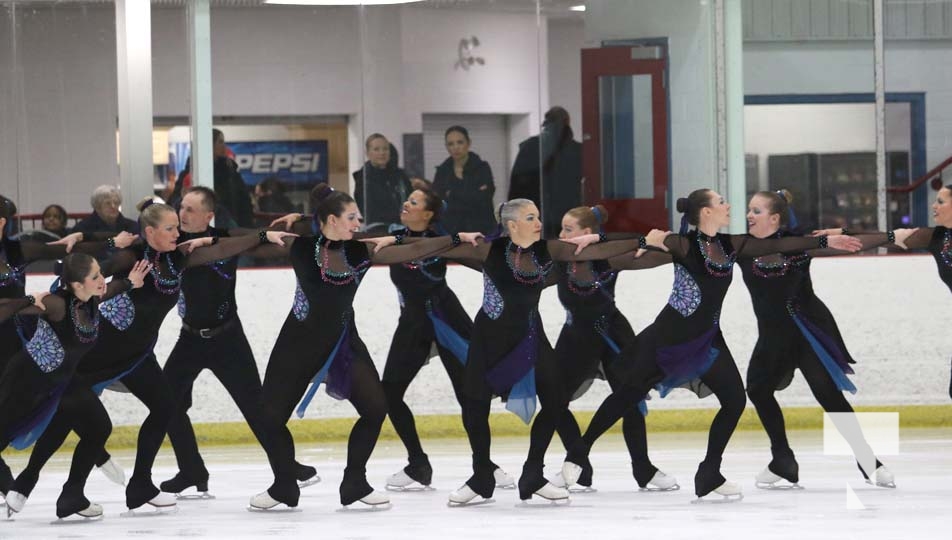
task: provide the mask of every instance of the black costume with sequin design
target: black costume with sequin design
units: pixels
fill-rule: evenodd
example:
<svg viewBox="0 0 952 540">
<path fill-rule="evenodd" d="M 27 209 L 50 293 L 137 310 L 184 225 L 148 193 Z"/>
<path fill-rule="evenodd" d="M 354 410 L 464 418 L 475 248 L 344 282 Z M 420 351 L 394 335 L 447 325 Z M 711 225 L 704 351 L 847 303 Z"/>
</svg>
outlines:
<svg viewBox="0 0 952 540">
<path fill-rule="evenodd" d="M 147 258 L 154 266 L 144 281 L 144 286 L 116 296 L 99 305 L 102 320 L 99 339 L 78 365 L 76 380 L 99 393 L 113 383 L 120 382 L 149 409 L 149 414 L 140 427 L 135 468 L 126 488 L 126 504 L 131 509 L 137 508 L 160 494 L 151 479 L 152 465 L 165 434 L 173 409 L 171 392 L 152 351 L 164 318 L 177 302 L 182 272 L 187 268 L 230 257 L 257 245 L 260 241 L 256 235 L 223 240 L 215 245 L 200 248 L 187 255 L 178 250 L 159 254 L 148 246 L 138 245 L 118 252 L 102 265 L 103 275 L 124 278 L 139 260 Z M 96 399 L 71 407 L 63 402 L 50 425 L 37 442 L 29 463 L 14 485 L 15 490 L 26 495 L 32 491 L 42 466 L 63 443 L 76 418 L 93 418 L 106 423 L 110 421 L 100 400 Z"/>
<path fill-rule="evenodd" d="M 0 321 L 5 319 L 20 309 L 37 316 L 36 330 L 23 349 L 11 357 L 0 378 L 0 410 L 4 411 L 0 423 L 0 449 L 12 443 L 18 449 L 28 448 L 44 432 L 58 407 L 72 409 L 83 403 L 98 400 L 91 388 L 74 380 L 75 370 L 83 357 L 94 345 L 99 335 L 100 317 L 98 312 L 99 298 L 93 297 L 83 303 L 64 288 L 44 298 L 45 311 L 28 307 L 29 301 L 20 300 L 0 305 Z M 88 507 L 90 503 L 83 494 L 86 480 L 90 471 L 100 458 L 111 429 L 109 424 L 77 416 L 72 424 L 80 439 L 74 451 L 71 470 L 57 503 L 57 516 L 65 517 Z M 107 288 L 103 301 L 128 291 L 130 283 L 126 280 L 114 280 Z"/>
<path fill-rule="evenodd" d="M 461 394 L 464 369 L 473 323 L 455 294 L 446 283 L 446 260 L 440 257 L 431 257 L 426 259 L 390 265 L 390 278 L 397 290 L 401 308 L 399 321 L 393 336 L 382 378 L 383 387 L 387 397 L 388 413 L 395 430 L 408 451 L 408 465 L 404 470 L 411 478 L 423 485 L 430 485 L 432 469 L 417 432 L 413 414 L 403 398 L 407 388 L 428 361 L 434 346 L 449 378 L 458 402 L 462 405 L 463 399 Z M 440 235 L 430 229 L 417 232 L 401 228 L 394 234 L 415 238 L 432 238 Z"/>
<path fill-rule="evenodd" d="M 350 505 L 374 491 L 366 479 L 366 464 L 374 447 L 387 411 L 385 395 L 372 359 L 355 326 L 352 302 L 362 278 L 372 263 L 390 264 L 427 257 L 451 246 L 449 237 L 425 240 L 402 246 L 394 246 L 371 255 L 366 244 L 357 240 L 331 241 L 319 236 L 296 238 L 291 245 L 289 255 L 298 283 L 293 305 L 272 350 L 264 380 L 261 399 L 263 444 L 275 475 L 275 481 L 267 491 L 272 498 L 289 506 L 297 506 L 299 494 L 294 472 L 294 445 L 286 424 L 297 402 L 302 401 L 296 412 L 301 416 L 322 382 L 326 384 L 328 394 L 337 399 L 349 399 L 360 415 L 351 432 L 348 444 L 347 463 L 340 489 L 341 504 Z"/>
<path fill-rule="evenodd" d="M 939 276 L 942 281 L 952 292 L 952 229 L 941 226 L 937 226 L 933 228 L 920 228 L 909 237 L 904 244 L 910 249 L 926 249 L 932 254 L 936 262 Z M 950 374 L 949 394 L 952 399 L 952 374 Z"/>
<path fill-rule="evenodd" d="M 648 251 L 636 259 L 630 254 L 619 256 L 607 261 L 602 260 L 579 263 L 560 263 L 562 273 L 558 285 L 558 296 L 566 312 L 566 320 L 555 346 L 555 352 L 572 401 L 586 392 L 595 378 L 606 378 L 612 389 L 620 388 L 620 384 L 614 370 L 615 361 L 623 355 L 634 355 L 637 344 L 636 336 L 628 321 L 615 305 L 615 290 L 618 273 L 623 270 L 647 269 L 672 262 L 670 255 Z M 633 404 L 623 416 L 623 434 L 632 462 L 633 475 L 640 487 L 646 487 L 657 471 L 648 457 L 644 411 L 640 410 L 643 404 Z M 581 437 L 580 429 L 572 412 L 567 409 L 559 422 L 557 430 L 566 449 L 572 448 Z M 585 463 L 578 484 L 590 487 L 592 470 L 590 463 Z"/>
<path fill-rule="evenodd" d="M 810 270 L 812 257 L 841 254 L 839 250 L 822 249 L 786 255 L 776 254 L 759 257 L 738 257 L 737 261 L 750 294 L 758 326 L 758 340 L 753 351 L 747 373 L 747 392 L 770 439 L 773 459 L 768 469 L 793 483 L 798 482 L 798 467 L 786 436 L 783 415 L 774 393 L 787 387 L 792 380 L 796 369 L 800 370 L 819 404 L 829 413 L 852 413 L 853 409 L 843 394 L 844 390 L 855 394 L 856 388 L 845 375 L 854 373 L 850 365 L 856 363 L 847 349 L 835 320 L 827 307 L 814 293 Z M 862 250 L 875 248 L 888 242 L 886 233 L 856 235 L 863 243 Z M 858 456 L 872 451 L 864 440 L 863 447 L 854 449 Z M 777 237 L 787 236 L 780 232 Z"/>
<path fill-rule="evenodd" d="M 544 332 L 538 310 L 538 302 L 543 288 L 557 283 L 560 273 L 555 261 L 591 260 L 602 259 L 637 250 L 638 239 L 589 246 L 578 256 L 574 256 L 575 245 L 555 240 L 536 242 L 525 248 L 515 245 L 506 236 L 475 247 L 464 244 L 444 254 L 446 258 L 474 261 L 483 265 L 484 303 L 476 317 L 465 370 L 463 420 L 473 452 L 473 476 L 465 483 L 476 493 L 488 499 L 495 489 L 490 451 L 491 439 L 488 422 L 490 403 L 495 395 L 506 400 L 506 407 L 528 423 L 532 421 L 537 395 L 542 408 L 532 423 L 529 452 L 519 482 L 520 498 L 527 499 L 548 483 L 542 474 L 544 456 L 556 427 L 567 407 L 569 394 L 551 346 Z"/>
<path fill-rule="evenodd" d="M 719 316 L 723 300 L 731 281 L 734 262 L 737 256 L 758 256 L 776 253 L 795 253 L 818 247 L 826 240 L 818 238 L 755 239 L 746 235 L 718 234 L 712 237 L 698 231 L 668 236 L 664 242 L 673 259 L 675 271 L 674 285 L 668 303 L 655 320 L 639 335 L 637 353 L 617 363 L 619 377 L 624 383 L 623 390 L 613 392 L 598 409 L 581 442 L 569 450 L 567 460 L 577 464 L 584 463 L 592 444 L 634 403 L 643 398 L 655 385 L 663 397 L 674 388 L 685 387 L 703 397 L 714 393 L 722 405 L 711 426 L 706 456 L 695 478 L 695 493 L 702 498 L 726 481 L 720 473 L 722 455 L 747 402 L 742 380 L 719 327 Z"/>
<path fill-rule="evenodd" d="M 61 245 L 51 246 L 38 241 L 13 239 L 4 235 L 0 240 L 0 299 L 20 299 L 26 294 L 24 289 L 27 266 L 34 261 L 64 258 L 67 254 L 66 247 Z M 0 322 L 0 373 L 2 373 L 7 361 L 23 348 L 23 339 L 28 339 L 32 329 L 34 320 L 22 320 L 14 314 Z M 0 457 L 0 493 L 7 493 L 13 482 L 13 476 L 5 462 Z M 102 249 L 103 243 L 80 243 L 73 248 L 78 252 L 95 253 Z"/>
</svg>

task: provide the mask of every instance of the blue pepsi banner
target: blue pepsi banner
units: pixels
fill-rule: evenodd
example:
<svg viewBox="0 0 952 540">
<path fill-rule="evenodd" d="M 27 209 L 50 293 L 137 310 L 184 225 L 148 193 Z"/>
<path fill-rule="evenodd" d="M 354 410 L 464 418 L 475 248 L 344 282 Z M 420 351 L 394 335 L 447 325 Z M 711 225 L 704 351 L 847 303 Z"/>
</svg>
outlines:
<svg viewBox="0 0 952 540">
<path fill-rule="evenodd" d="M 324 140 L 305 141 L 232 142 L 226 143 L 234 154 L 234 159 L 246 184 L 256 185 L 270 176 L 276 176 L 286 183 L 295 184 L 314 184 L 328 181 L 329 170 L 327 161 L 328 153 L 328 142 Z"/>
</svg>

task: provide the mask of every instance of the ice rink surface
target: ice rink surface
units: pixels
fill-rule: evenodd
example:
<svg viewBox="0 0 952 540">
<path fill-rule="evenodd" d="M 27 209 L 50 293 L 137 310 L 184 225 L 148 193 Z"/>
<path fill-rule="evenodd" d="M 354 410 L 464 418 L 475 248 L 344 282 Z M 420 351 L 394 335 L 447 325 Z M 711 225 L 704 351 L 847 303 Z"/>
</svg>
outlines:
<svg viewBox="0 0 952 540">
<path fill-rule="evenodd" d="M 70 454 L 60 453 L 48 466 L 23 512 L 0 522 L 0 538 L 33 539 L 74 538 L 266 538 L 458 540 L 472 538 L 555 539 L 749 539 L 794 538 L 803 540 L 836 539 L 952 538 L 952 430 L 909 430 L 901 431 L 900 455 L 880 457 L 896 475 L 896 490 L 866 485 L 850 457 L 823 455 L 821 431 L 791 431 L 791 442 L 799 460 L 801 491 L 756 489 L 753 478 L 769 461 L 768 442 L 762 432 L 737 432 L 728 448 L 722 471 L 728 479 L 741 483 L 746 497 L 740 502 L 725 504 L 693 504 L 693 476 L 707 440 L 704 433 L 648 433 L 654 465 L 679 479 L 682 490 L 662 493 L 638 492 L 620 434 L 606 436 L 592 451 L 597 493 L 573 494 L 569 505 L 521 506 L 515 490 L 496 490 L 493 504 L 464 508 L 447 508 L 447 495 L 469 476 L 469 451 L 465 440 L 424 441 L 434 469 L 433 492 L 390 493 L 393 506 L 390 511 L 341 511 L 337 490 L 345 463 L 345 445 L 300 445 L 297 458 L 317 467 L 324 481 L 303 490 L 298 512 L 248 512 L 248 497 L 268 487 L 272 478 L 262 451 L 256 447 L 221 447 L 204 449 L 214 500 L 181 501 L 176 514 L 130 518 L 118 516 L 125 510 L 123 490 L 94 470 L 87 487 L 87 497 L 105 507 L 105 518 L 100 521 L 55 525 L 55 501 L 66 476 Z M 370 461 L 368 479 L 378 489 L 383 489 L 385 477 L 404 466 L 404 452 L 398 441 L 381 441 Z M 510 438 L 494 440 L 493 459 L 516 477 L 520 471 L 528 441 Z M 156 484 L 175 473 L 172 451 L 164 447 L 153 471 Z M 560 443 L 555 440 L 548 454 L 546 474 L 556 474 L 563 458 Z M 116 451 L 114 456 L 130 475 L 134 459 L 132 451 Z M 851 487 L 863 509 L 847 509 L 847 486 Z M 14 472 L 23 467 L 24 454 L 8 456 Z"/>
</svg>

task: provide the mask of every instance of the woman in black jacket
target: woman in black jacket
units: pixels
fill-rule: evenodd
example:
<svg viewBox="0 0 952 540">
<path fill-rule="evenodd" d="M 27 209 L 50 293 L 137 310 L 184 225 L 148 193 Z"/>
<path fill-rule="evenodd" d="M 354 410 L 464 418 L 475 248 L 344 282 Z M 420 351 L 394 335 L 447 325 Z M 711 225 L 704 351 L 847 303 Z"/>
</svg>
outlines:
<svg viewBox="0 0 952 540">
<path fill-rule="evenodd" d="M 374 133 L 367 138 L 365 146 L 368 160 L 361 169 L 352 173 L 355 183 L 354 198 L 363 216 L 366 229 L 370 231 L 386 232 L 391 224 L 400 224 L 400 209 L 412 191 L 410 180 L 405 171 L 397 166 L 397 151 L 382 134 Z"/>
<path fill-rule="evenodd" d="M 432 188 L 448 205 L 443 218 L 444 227 L 451 233 L 462 231 L 476 231 L 488 234 L 495 228 L 496 222 L 494 217 L 493 196 L 495 189 L 491 167 L 475 153 L 469 150 L 471 141 L 467 130 L 461 126 L 452 126 L 445 131 L 445 145 L 451 156 L 437 167 Z"/>
</svg>

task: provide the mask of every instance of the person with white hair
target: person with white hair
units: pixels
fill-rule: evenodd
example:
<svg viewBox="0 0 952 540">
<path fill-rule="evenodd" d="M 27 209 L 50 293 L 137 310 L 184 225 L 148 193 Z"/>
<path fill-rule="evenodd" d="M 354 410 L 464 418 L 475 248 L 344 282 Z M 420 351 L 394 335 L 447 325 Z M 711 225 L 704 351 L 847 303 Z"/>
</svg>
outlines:
<svg viewBox="0 0 952 540">
<path fill-rule="evenodd" d="M 124 217 L 121 212 L 122 197 L 119 189 L 112 185 L 100 185 L 93 192 L 90 198 L 90 203 L 93 209 L 94 213 L 76 224 L 73 231 L 86 234 L 96 232 L 110 232 L 115 234 L 123 231 L 135 234 L 139 234 L 139 225 L 137 221 Z"/>
</svg>

